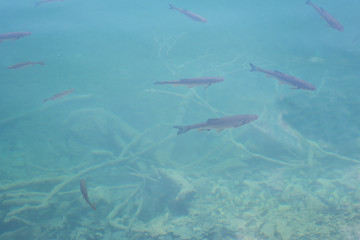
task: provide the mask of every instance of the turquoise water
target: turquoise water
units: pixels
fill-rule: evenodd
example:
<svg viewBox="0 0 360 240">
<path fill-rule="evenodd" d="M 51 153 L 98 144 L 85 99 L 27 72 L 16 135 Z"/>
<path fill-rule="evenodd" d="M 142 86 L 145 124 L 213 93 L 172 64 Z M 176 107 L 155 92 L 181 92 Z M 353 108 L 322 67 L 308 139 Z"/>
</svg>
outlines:
<svg viewBox="0 0 360 240">
<path fill-rule="evenodd" d="M 358 21 L 359 4 L 356 0 L 338 1 L 314 0 L 314 4 L 322 7 L 343 24 L 344 32 L 330 28 L 317 12 L 303 1 L 209 1 L 188 1 L 170 2 L 177 7 L 186 9 L 207 19 L 208 23 L 196 22 L 176 10 L 168 10 L 169 1 L 99 1 L 69 0 L 49 2 L 34 7 L 35 1 L 0 1 L 0 34 L 21 31 L 33 32 L 30 36 L 0 43 L 0 71 L 1 77 L 0 102 L 0 239 L 162 239 L 195 239 L 212 240 L 229 239 L 256 240 L 279 239 L 360 239 L 360 169 L 359 64 L 360 40 L 354 41 L 360 33 Z M 257 120 L 243 126 L 222 131 L 190 131 L 178 136 L 174 125 L 190 125 L 221 117 L 239 114 L 257 114 Z M 259 72 L 250 72 L 249 62 L 268 70 L 276 70 L 298 77 L 317 86 L 317 91 L 297 90 Z M 157 81 L 168 81 L 203 76 L 223 77 L 225 81 L 203 88 L 152 84 Z M 20 69 L 7 69 L 12 65 L 27 61 L 43 61 L 46 66 L 36 65 Z M 92 209 L 83 198 L 80 189 L 80 179 L 86 181 L 89 200 L 97 209 Z M 67 96 L 43 103 L 44 99 L 71 89 L 76 90 Z"/>
</svg>

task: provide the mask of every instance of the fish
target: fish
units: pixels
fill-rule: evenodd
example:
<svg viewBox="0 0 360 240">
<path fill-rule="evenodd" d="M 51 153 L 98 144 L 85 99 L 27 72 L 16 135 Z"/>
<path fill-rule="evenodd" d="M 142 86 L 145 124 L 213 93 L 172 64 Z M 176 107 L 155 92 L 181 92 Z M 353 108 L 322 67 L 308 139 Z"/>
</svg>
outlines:
<svg viewBox="0 0 360 240">
<path fill-rule="evenodd" d="M 312 0 L 307 0 L 306 3 L 307 4 L 313 7 L 320 15 L 329 25 L 331 27 L 339 31 L 343 32 L 344 30 L 344 28 L 341 23 L 337 20 L 331 15 L 328 13 L 322 8 L 317 6 L 310 1 Z"/>
<path fill-rule="evenodd" d="M 190 88 L 198 86 L 205 86 L 205 88 L 207 88 L 213 84 L 218 83 L 224 81 L 224 78 L 220 77 L 199 77 L 195 78 L 188 78 L 172 81 L 160 81 L 153 83 L 162 85 L 169 84 L 175 86 L 186 86 Z"/>
<path fill-rule="evenodd" d="M 0 34 L 0 42 L 1 42 L 9 40 L 16 40 L 24 37 L 27 36 L 31 35 L 31 32 L 12 32 L 8 33 Z"/>
<path fill-rule="evenodd" d="M 25 62 L 19 63 L 8 67 L 8 69 L 17 69 L 24 68 L 30 66 L 36 65 L 37 64 L 42 65 L 46 65 L 42 62 L 35 62 L 27 61 Z"/>
<path fill-rule="evenodd" d="M 95 205 L 94 207 L 94 203 L 93 205 L 89 200 L 86 184 L 84 179 L 81 179 L 80 182 L 80 188 L 82 195 L 88 204 L 95 210 L 96 210 Z"/>
<path fill-rule="evenodd" d="M 42 0 L 44 1 L 40 1 L 35 3 L 35 7 L 36 7 L 42 4 L 51 2 L 60 1 L 65 1 L 63 0 Z"/>
<path fill-rule="evenodd" d="M 286 84 L 292 86 L 293 89 L 315 90 L 316 90 L 316 87 L 310 83 L 298 78 L 294 76 L 289 75 L 276 70 L 273 71 L 260 68 L 251 63 L 250 62 L 251 70 L 249 71 L 260 72 L 264 73 L 268 76 L 275 78 L 279 81 L 280 84 Z"/>
<path fill-rule="evenodd" d="M 178 8 L 171 4 L 169 4 L 170 9 L 173 9 L 178 11 L 182 13 L 189 18 L 194 21 L 196 21 L 205 23 L 209 22 L 205 18 L 200 16 L 185 9 Z"/>
<path fill-rule="evenodd" d="M 236 128 L 251 122 L 259 118 L 258 117 L 257 115 L 249 114 L 240 114 L 242 115 L 225 116 L 227 117 L 209 119 L 205 122 L 200 123 L 192 125 L 180 126 L 174 126 L 174 128 L 178 129 L 177 135 L 179 135 L 189 131 L 193 129 L 197 129 L 199 131 L 209 130 L 214 129 L 218 131 L 216 132 L 220 132 L 227 128 Z"/>
<path fill-rule="evenodd" d="M 56 100 L 66 96 L 72 93 L 73 91 L 74 93 L 74 89 L 69 89 L 69 90 L 56 94 L 53 96 L 49 98 L 44 99 L 43 101 L 44 103 L 50 100 Z"/>
</svg>

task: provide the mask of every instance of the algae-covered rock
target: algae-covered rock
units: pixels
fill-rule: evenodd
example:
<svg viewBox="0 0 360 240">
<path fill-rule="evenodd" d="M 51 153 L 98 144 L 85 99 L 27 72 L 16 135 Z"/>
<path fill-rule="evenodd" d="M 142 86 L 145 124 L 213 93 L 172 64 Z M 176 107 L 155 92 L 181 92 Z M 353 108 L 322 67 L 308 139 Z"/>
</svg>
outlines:
<svg viewBox="0 0 360 240">
<path fill-rule="evenodd" d="M 282 219 L 276 219 L 276 230 L 279 234 L 280 235 L 282 240 L 290 240 L 292 236 L 292 230 L 288 225 L 287 221 L 286 221 Z"/>
<path fill-rule="evenodd" d="M 287 204 L 286 205 L 282 205 L 282 204 L 278 206 L 278 211 L 281 212 L 285 212 L 291 210 L 291 206 Z"/>
<path fill-rule="evenodd" d="M 318 198 L 310 194 L 308 194 L 305 198 L 306 206 L 307 208 L 312 210 L 313 211 L 322 211 L 327 209 L 326 203 L 325 205 L 319 198 Z"/>
<path fill-rule="evenodd" d="M 273 223 L 269 222 L 268 222 L 266 223 L 265 223 L 262 227 L 260 231 L 260 233 L 266 237 L 268 239 L 272 239 L 274 238 L 275 230 L 275 225 Z"/>
<path fill-rule="evenodd" d="M 152 206 L 149 208 L 143 208 L 139 215 L 140 219 L 146 222 L 154 218 L 158 217 L 166 212 L 170 213 L 177 216 L 187 215 L 194 195 L 196 191 L 194 187 L 187 178 L 184 177 L 180 172 L 170 169 L 160 168 L 156 170 L 159 176 L 155 181 L 150 181 L 146 186 L 144 193 L 144 206 Z"/>
<path fill-rule="evenodd" d="M 355 190 L 354 194 L 354 198 L 358 201 L 360 201 L 360 187 L 359 187 Z"/>
<path fill-rule="evenodd" d="M 178 172 L 170 169 L 160 169 L 159 172 L 164 178 L 170 181 L 176 185 L 179 189 L 178 193 L 175 199 L 177 201 L 184 201 L 191 200 L 195 192 L 195 189 L 191 183 L 183 176 Z"/>
</svg>

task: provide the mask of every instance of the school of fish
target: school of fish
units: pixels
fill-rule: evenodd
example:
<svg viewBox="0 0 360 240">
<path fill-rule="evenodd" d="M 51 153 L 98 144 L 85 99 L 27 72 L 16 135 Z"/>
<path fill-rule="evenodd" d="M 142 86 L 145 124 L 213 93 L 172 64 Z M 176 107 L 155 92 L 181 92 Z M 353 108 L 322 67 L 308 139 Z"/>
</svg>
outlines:
<svg viewBox="0 0 360 240">
<path fill-rule="evenodd" d="M 177 134 L 180 135 L 194 129 L 200 131 L 208 131 L 213 129 L 219 132 L 229 128 L 236 128 L 252 122 L 258 119 L 258 115 L 252 114 L 240 114 L 236 115 L 208 119 L 204 122 L 188 125 L 173 126 L 178 130 Z M 298 89 L 315 91 L 316 87 L 311 83 L 291 75 L 283 73 L 277 70 L 269 70 L 258 67 L 251 63 L 250 64 L 250 71 L 263 73 L 270 77 L 277 79 L 280 84 L 286 84 L 290 86 L 294 89 Z M 153 84 L 161 85 L 185 86 L 189 88 L 201 86 L 207 88 L 213 85 L 224 81 L 223 77 L 216 76 L 198 77 L 183 78 L 179 80 L 167 81 L 158 81 Z M 343 32 L 344 28 L 340 22 L 322 8 L 307 0 L 306 4 L 314 8 L 323 20 L 327 22 L 328 25 L 338 31 Z M 208 23 L 207 19 L 193 12 L 169 4 L 170 9 L 178 12 L 190 19 L 197 22 Z M 21 31 L 16 32 L 11 32 L 0 34 L 0 42 L 10 41 L 14 41 L 31 35 L 31 32 Z M 72 88 L 64 91 L 60 91 L 52 96 L 43 100 L 43 102 L 58 100 L 69 95 L 75 91 Z M 46 65 L 42 62 L 25 61 L 7 67 L 10 69 L 20 69 L 36 65 Z M 94 205 L 90 202 L 86 185 L 85 180 L 81 178 L 80 183 L 80 190 L 85 201 L 94 209 L 96 209 Z M 43 0 L 35 3 L 36 7 L 46 3 L 57 2 L 61 2 L 65 0 Z"/>
</svg>

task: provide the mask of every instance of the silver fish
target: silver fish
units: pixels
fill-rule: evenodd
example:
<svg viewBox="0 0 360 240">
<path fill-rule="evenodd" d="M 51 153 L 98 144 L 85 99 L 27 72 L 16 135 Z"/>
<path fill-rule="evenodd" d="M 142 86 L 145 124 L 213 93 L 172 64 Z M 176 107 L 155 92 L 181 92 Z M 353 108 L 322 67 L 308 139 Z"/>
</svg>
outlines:
<svg viewBox="0 0 360 240">
<path fill-rule="evenodd" d="M 186 16 L 194 21 L 202 22 L 206 23 L 208 22 L 207 19 L 204 18 L 200 16 L 185 9 L 178 8 L 171 4 L 169 4 L 171 10 L 172 9 L 176 10 L 182 13 Z"/>
<path fill-rule="evenodd" d="M 159 85 L 169 84 L 175 86 L 186 86 L 190 88 L 198 86 L 205 86 L 206 88 L 212 85 L 213 84 L 218 83 L 224 81 L 224 78 L 220 77 L 199 77 L 197 78 L 189 78 L 172 81 L 160 81 L 153 83 L 156 84 L 161 84 Z"/>
<path fill-rule="evenodd" d="M 8 69 L 17 69 L 24 68 L 30 66 L 36 65 L 37 64 L 42 65 L 46 65 L 42 62 L 35 62 L 27 61 L 25 62 L 19 63 L 8 67 Z"/>
<path fill-rule="evenodd" d="M 276 78 L 280 83 L 281 84 L 285 84 L 289 85 L 293 87 L 293 89 L 315 90 L 316 90 L 316 87 L 310 83 L 307 82 L 294 76 L 289 75 L 276 70 L 273 71 L 260 68 L 250 63 L 251 69 L 250 71 L 261 72 L 266 74 L 271 77 Z"/>
<path fill-rule="evenodd" d="M 12 40 L 16 40 L 21 38 L 27 36 L 31 35 L 31 32 L 12 32 L 8 33 L 0 34 L 0 42 Z"/>
<path fill-rule="evenodd" d="M 227 128 L 236 128 L 251 122 L 259 118 L 258 117 L 257 115 L 247 114 L 241 114 L 243 115 L 238 115 L 228 116 L 220 118 L 209 119 L 205 122 L 192 125 L 180 126 L 175 126 L 173 127 L 179 129 L 177 135 L 179 135 L 193 129 L 197 129 L 199 131 L 209 130 L 214 129 L 218 131 L 216 132 L 219 132 Z"/>
<path fill-rule="evenodd" d="M 313 7 L 320 15 L 329 25 L 331 27 L 339 31 L 343 32 L 344 30 L 344 28 L 341 23 L 337 20 L 331 15 L 324 10 L 323 8 L 319 7 L 314 4 L 309 0 L 305 3 Z"/>
<path fill-rule="evenodd" d="M 88 195 L 86 184 L 84 179 L 81 179 L 80 184 L 80 188 L 82 195 L 88 204 L 95 210 L 96 210 L 95 206 L 90 201 Z"/>
<path fill-rule="evenodd" d="M 68 90 L 67 90 L 63 92 L 58 93 L 49 98 L 44 99 L 43 101 L 44 103 L 50 100 L 56 100 L 64 97 L 69 95 L 70 94 L 75 91 L 74 89 L 70 89 Z"/>
</svg>

